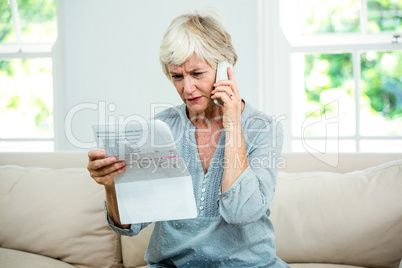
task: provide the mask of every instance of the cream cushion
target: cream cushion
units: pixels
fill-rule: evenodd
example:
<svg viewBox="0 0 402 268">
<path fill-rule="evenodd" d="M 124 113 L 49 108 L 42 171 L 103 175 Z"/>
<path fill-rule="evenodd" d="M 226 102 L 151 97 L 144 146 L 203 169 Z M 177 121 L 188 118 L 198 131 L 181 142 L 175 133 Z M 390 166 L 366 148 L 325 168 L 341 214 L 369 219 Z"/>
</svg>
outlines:
<svg viewBox="0 0 402 268">
<path fill-rule="evenodd" d="M 357 266 L 343 265 L 339 264 L 335 264 L 319 263 L 320 264 L 314 263 L 296 263 L 294 264 L 290 264 L 288 265 L 292 268 L 364 268 L 366 267 Z"/>
<path fill-rule="evenodd" d="M 107 225 L 103 212 L 104 191 L 102 186 L 97 185 L 90 177 L 87 170 L 83 168 L 60 169 L 26 168 L 14 166 L 0 166 L 0 247 L 29 252 L 60 260 L 79 267 L 121 267 L 120 239 Z"/>
<path fill-rule="evenodd" d="M 39 255 L 25 252 L 21 251 L 3 248 L 0 248 L 0 268 L 11 268 L 9 267 L 16 268 L 36 267 L 45 268 L 73 268 L 76 267 L 61 261 Z"/>
<path fill-rule="evenodd" d="M 284 261 L 292 263 L 304 262 L 346 264 L 367 267 L 397 267 L 402 257 L 402 160 L 397 160 L 388 163 L 363 170 L 343 174 L 326 172 L 285 173 L 279 171 L 276 193 L 271 205 L 271 218 L 274 224 L 276 237 L 277 253 Z"/>
<path fill-rule="evenodd" d="M 148 246 L 151 234 L 153 230 L 154 224 L 152 223 L 144 229 L 137 235 L 132 237 L 124 236 L 121 237 L 122 249 L 123 266 L 126 268 L 132 268 L 146 265 L 144 258 L 147 246 Z"/>
</svg>

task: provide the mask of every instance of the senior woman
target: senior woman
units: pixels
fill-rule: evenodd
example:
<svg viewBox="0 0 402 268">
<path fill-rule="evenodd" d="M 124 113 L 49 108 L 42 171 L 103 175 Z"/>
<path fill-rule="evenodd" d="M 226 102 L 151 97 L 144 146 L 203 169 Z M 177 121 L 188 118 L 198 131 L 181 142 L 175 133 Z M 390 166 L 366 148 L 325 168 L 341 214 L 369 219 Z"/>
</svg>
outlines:
<svg viewBox="0 0 402 268">
<path fill-rule="evenodd" d="M 276 256 L 273 225 L 269 218 L 270 212 L 269 206 L 274 195 L 277 172 L 276 163 L 280 155 L 283 138 L 282 127 L 270 117 L 255 110 L 241 98 L 232 69 L 227 69 L 229 79 L 215 82 L 217 62 L 225 61 L 235 64 L 237 59 L 230 37 L 215 13 L 205 13 L 185 14 L 173 20 L 164 37 L 160 49 L 160 60 L 164 73 L 173 84 L 184 103 L 175 108 L 167 109 L 154 116 L 170 126 L 178 152 L 188 166 L 192 178 L 198 213 L 197 219 L 156 222 L 145 257 L 149 267 L 290 267 Z M 125 164 L 117 161 L 114 157 L 105 158 L 105 152 L 98 150 L 90 150 L 88 170 L 97 183 L 104 185 L 106 192 L 106 214 L 108 222 L 112 229 L 119 234 L 132 236 L 137 234 L 150 223 L 124 225 L 120 224 L 113 178 L 126 170 Z M 223 102 L 223 107 L 213 103 L 217 98 Z"/>
</svg>

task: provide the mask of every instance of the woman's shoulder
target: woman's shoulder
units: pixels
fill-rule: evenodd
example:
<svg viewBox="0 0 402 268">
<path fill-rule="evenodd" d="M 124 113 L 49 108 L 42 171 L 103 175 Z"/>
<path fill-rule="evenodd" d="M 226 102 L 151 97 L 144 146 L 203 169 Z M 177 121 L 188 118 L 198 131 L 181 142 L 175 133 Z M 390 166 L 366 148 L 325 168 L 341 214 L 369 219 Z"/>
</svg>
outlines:
<svg viewBox="0 0 402 268">
<path fill-rule="evenodd" d="M 248 114 L 243 123 L 242 119 L 243 129 L 243 134 L 247 147 L 253 146 L 256 144 L 267 141 L 272 142 L 275 137 L 276 144 L 283 144 L 284 130 L 281 121 L 282 120 L 286 119 L 286 116 L 281 116 L 269 115 L 261 111 L 254 109 L 250 105 Z"/>
<path fill-rule="evenodd" d="M 167 108 L 162 111 L 158 113 L 154 116 L 154 119 L 158 119 L 162 121 L 165 121 L 170 119 L 181 118 L 186 115 L 185 114 L 185 112 L 183 115 L 183 108 L 182 106 L 186 104 L 182 104 L 180 105 L 174 106 Z"/>
<path fill-rule="evenodd" d="M 283 118 L 273 115 L 269 115 L 263 112 L 252 107 L 250 103 L 246 103 L 245 114 L 243 122 L 243 126 L 247 129 L 252 128 L 252 129 L 259 128 L 264 128 L 275 125 L 276 126 L 281 124 L 280 122 Z"/>
</svg>

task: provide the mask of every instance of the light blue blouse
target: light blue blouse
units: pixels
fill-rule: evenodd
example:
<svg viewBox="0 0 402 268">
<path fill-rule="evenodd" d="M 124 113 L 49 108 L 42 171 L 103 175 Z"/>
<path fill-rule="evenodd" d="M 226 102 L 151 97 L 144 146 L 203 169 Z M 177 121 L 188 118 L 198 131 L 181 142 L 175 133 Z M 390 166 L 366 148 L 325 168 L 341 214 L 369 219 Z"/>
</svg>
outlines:
<svg viewBox="0 0 402 268">
<path fill-rule="evenodd" d="M 280 122 L 254 109 L 247 102 L 241 116 L 243 134 L 247 151 L 249 165 L 231 187 L 221 194 L 221 183 L 223 172 L 223 166 L 225 138 L 225 130 L 222 130 L 219 143 L 211 161 L 207 174 L 204 174 L 195 141 L 195 127 L 188 118 L 186 114 L 186 105 L 184 104 L 164 110 L 154 117 L 170 125 L 173 136 L 177 141 L 176 145 L 178 152 L 185 162 L 192 177 L 195 198 L 198 210 L 198 218 L 192 219 L 156 222 L 153 230 L 145 257 L 149 267 L 281 267 L 290 267 L 276 255 L 274 228 L 269 216 L 270 212 L 269 206 L 274 195 L 277 175 L 277 163 L 280 156 L 283 142 L 283 129 Z M 116 233 L 123 235 L 134 236 L 150 223 L 132 224 L 130 229 L 122 229 L 115 227 L 105 209 L 109 225 Z"/>
</svg>

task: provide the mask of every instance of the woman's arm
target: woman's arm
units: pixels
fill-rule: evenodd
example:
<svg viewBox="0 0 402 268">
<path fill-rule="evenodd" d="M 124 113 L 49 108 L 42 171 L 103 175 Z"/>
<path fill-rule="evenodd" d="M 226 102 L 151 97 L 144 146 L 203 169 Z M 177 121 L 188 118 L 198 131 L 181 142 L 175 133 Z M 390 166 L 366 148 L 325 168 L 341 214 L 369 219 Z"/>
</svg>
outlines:
<svg viewBox="0 0 402 268">
<path fill-rule="evenodd" d="M 106 154 L 103 150 L 91 150 L 88 152 L 89 162 L 87 168 L 91 176 L 98 184 L 103 185 L 105 189 L 106 199 L 106 203 L 107 211 L 111 219 L 116 227 L 124 229 L 129 229 L 131 225 L 122 225 L 120 221 L 114 182 L 113 178 L 117 175 L 125 171 L 126 167 L 124 162 L 116 162 L 116 157 L 111 157 L 105 158 Z"/>
<path fill-rule="evenodd" d="M 116 157 L 111 157 L 105 158 L 106 154 L 103 150 L 92 150 L 88 152 L 89 162 L 87 168 L 92 178 L 99 184 L 103 185 L 105 188 L 106 199 L 105 210 L 106 217 L 109 225 L 117 234 L 131 236 L 137 235 L 141 230 L 151 223 L 127 224 L 121 224 L 119 214 L 114 181 L 113 178 L 117 175 L 125 171 L 126 167 L 124 162 L 116 162 Z"/>
<path fill-rule="evenodd" d="M 225 149 L 224 170 L 221 191 L 222 193 L 229 189 L 248 166 L 247 154 L 242 131 L 241 120 L 241 116 L 244 105 L 240 97 L 236 81 L 232 69 L 228 66 L 227 71 L 229 80 L 222 80 L 214 84 L 215 88 L 212 92 L 212 99 L 220 99 L 224 104 L 224 110 L 222 122 L 226 134 L 225 141 Z"/>
<path fill-rule="evenodd" d="M 106 200 L 106 206 L 109 217 L 116 227 L 123 229 L 130 229 L 131 224 L 121 224 L 119 214 L 117 200 L 114 184 L 112 185 L 105 186 Z"/>
<path fill-rule="evenodd" d="M 225 137 L 225 150 L 224 169 L 222 181 L 221 192 L 223 193 L 231 187 L 249 165 L 247 157 L 246 149 L 243 135 L 241 125 L 233 125 L 225 129 L 226 136 Z"/>
<path fill-rule="evenodd" d="M 247 150 L 247 159 L 248 165 L 241 174 L 240 176 L 232 179 L 233 183 L 226 191 L 221 193 L 219 197 L 219 211 L 223 218 L 229 223 L 242 225 L 254 222 L 260 219 L 267 211 L 273 198 L 275 191 L 278 165 L 283 143 L 283 132 L 282 125 L 278 122 L 273 121 L 269 122 L 259 119 L 253 119 L 261 122 L 254 122 L 254 125 L 260 125 L 259 133 L 255 127 L 249 133 L 245 128 L 245 134 L 248 145 Z M 226 165 L 224 173 L 229 174 L 230 170 L 226 171 Z M 231 178 L 223 178 L 227 181 Z"/>
<path fill-rule="evenodd" d="M 228 74 L 229 80 L 223 80 L 214 84 L 215 88 L 212 92 L 213 94 L 212 99 L 220 98 L 224 104 L 223 125 L 226 134 L 224 168 L 219 205 L 220 214 L 228 223 L 235 224 L 247 224 L 255 221 L 261 218 L 267 211 L 274 194 L 276 184 L 277 166 L 277 161 L 280 155 L 283 141 L 283 130 L 279 122 L 275 122 L 266 116 L 260 116 L 255 118 L 251 118 L 253 124 L 245 124 L 245 128 L 243 131 L 241 121 L 242 103 L 232 69 L 228 68 Z M 246 150 L 245 139 L 245 134 L 247 137 L 248 148 Z M 266 165 L 269 161 L 270 165 Z"/>
</svg>

